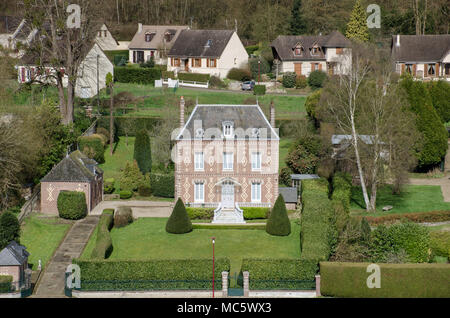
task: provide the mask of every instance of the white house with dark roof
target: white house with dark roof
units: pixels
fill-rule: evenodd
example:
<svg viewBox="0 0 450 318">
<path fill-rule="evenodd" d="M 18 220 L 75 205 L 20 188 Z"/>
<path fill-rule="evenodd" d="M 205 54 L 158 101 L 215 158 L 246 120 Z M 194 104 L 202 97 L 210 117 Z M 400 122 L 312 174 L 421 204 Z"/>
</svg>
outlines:
<svg viewBox="0 0 450 318">
<path fill-rule="evenodd" d="M 391 48 L 392 57 L 395 63 L 396 72 L 400 74 L 408 73 L 417 78 L 426 80 L 443 79 L 450 80 L 450 34 L 444 34 L 440 35 L 392 35 Z"/>
<path fill-rule="evenodd" d="M 279 61 L 278 71 L 282 73 L 287 72 L 294 72 L 298 75 L 309 76 L 310 73 L 317 70 L 326 72 L 330 75 L 347 73 L 351 66 L 351 42 L 337 30 L 327 35 L 316 35 L 312 36 L 294 35 L 290 36 L 280 35 L 271 43 L 272 50 L 275 60 Z"/>
<path fill-rule="evenodd" d="M 168 54 L 168 58 L 167 70 L 176 72 L 188 72 L 206 74 L 217 76 L 224 79 L 232 68 L 241 68 L 247 65 L 248 61 L 248 54 L 237 33 L 233 30 L 183 30 L 175 42 Z"/>
<path fill-rule="evenodd" d="M 215 208 L 214 222 L 233 223 L 244 223 L 241 207 L 272 207 L 278 195 L 279 140 L 279 136 L 275 127 L 275 111 L 272 106 L 270 122 L 266 117 L 258 104 L 254 105 L 207 105 L 197 104 L 185 124 L 184 117 L 184 99 L 180 103 L 180 130 L 175 139 L 176 145 L 174 152 L 175 170 L 175 198 L 181 198 L 186 205 L 201 207 L 211 207 Z"/>
</svg>

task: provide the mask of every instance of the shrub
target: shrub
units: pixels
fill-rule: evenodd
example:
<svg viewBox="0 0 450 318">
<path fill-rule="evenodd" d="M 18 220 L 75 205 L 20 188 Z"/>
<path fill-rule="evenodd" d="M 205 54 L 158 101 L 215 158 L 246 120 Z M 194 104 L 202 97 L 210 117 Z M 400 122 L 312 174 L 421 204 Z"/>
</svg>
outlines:
<svg viewBox="0 0 450 318">
<path fill-rule="evenodd" d="M 60 217 L 66 219 L 76 220 L 84 218 L 87 214 L 87 208 L 86 197 L 84 192 L 70 191 L 61 191 L 58 196 L 57 201 L 57 206 Z"/>
<path fill-rule="evenodd" d="M 3 293 L 7 293 L 11 291 L 12 287 L 13 276 L 7 275 L 0 275 L 0 294 Z"/>
<path fill-rule="evenodd" d="M 450 268 L 450 264 L 378 264 L 380 267 L 381 288 L 367 288 L 366 282 L 368 278 L 367 268 L 370 263 L 351 263 L 329 262 L 320 262 L 321 288 L 321 294 L 325 296 L 340 297 L 372 297 L 381 298 L 385 297 L 398 298 L 409 298 L 448 297 L 450 294 L 450 275 L 448 275 Z"/>
<path fill-rule="evenodd" d="M 139 168 L 136 161 L 135 160 L 132 164 L 128 161 L 127 161 L 121 175 L 120 180 L 120 190 L 136 191 L 141 184 L 142 184 L 144 180 L 144 176 L 139 169 Z"/>
<path fill-rule="evenodd" d="M 259 49 L 259 45 L 249 45 L 251 46 L 246 46 L 245 48 L 249 56 L 250 55 L 252 54 Z"/>
<path fill-rule="evenodd" d="M 270 208 L 254 207 L 242 207 L 244 219 L 248 220 L 255 219 L 266 219 L 270 213 Z"/>
<path fill-rule="evenodd" d="M 286 209 L 285 202 L 281 194 L 280 194 L 277 199 L 270 214 L 270 216 L 266 224 L 266 232 L 269 234 L 279 236 L 288 236 L 291 232 L 291 226 L 289 218 L 288 218 Z"/>
<path fill-rule="evenodd" d="M 209 82 L 209 86 L 215 88 L 227 88 L 227 84 L 224 83 L 219 77 L 215 76 L 211 76 Z"/>
<path fill-rule="evenodd" d="M 132 191 L 128 190 L 121 190 L 119 193 L 120 199 L 130 199 L 132 197 L 133 193 Z"/>
<path fill-rule="evenodd" d="M 306 76 L 302 75 L 301 75 L 296 78 L 295 88 L 300 89 L 306 88 L 307 86 L 307 80 Z"/>
<path fill-rule="evenodd" d="M 111 253 L 113 248 L 112 243 L 111 237 L 109 232 L 113 225 L 113 219 L 114 209 L 105 209 L 100 217 L 99 222 L 97 226 L 97 235 L 96 244 L 91 254 L 91 258 L 96 259 L 104 259 L 108 257 Z"/>
<path fill-rule="evenodd" d="M 294 88 L 296 84 L 296 77 L 297 77 L 296 73 L 292 72 L 286 72 L 283 76 L 282 81 L 282 85 L 286 88 Z"/>
<path fill-rule="evenodd" d="M 266 86 L 264 85 L 255 85 L 253 89 L 254 96 L 255 95 L 265 95 L 266 91 Z"/>
<path fill-rule="evenodd" d="M 430 94 L 433 106 L 440 118 L 443 123 L 450 122 L 450 84 L 442 79 L 438 81 L 430 81 L 427 85 L 428 90 Z"/>
<path fill-rule="evenodd" d="M 145 197 L 151 196 L 152 192 L 151 189 L 150 184 L 142 184 L 138 186 L 138 192 L 140 196 Z"/>
<path fill-rule="evenodd" d="M 114 213 L 114 227 L 123 227 L 133 222 L 132 208 L 128 207 L 122 206 L 116 209 Z"/>
<path fill-rule="evenodd" d="M 161 70 L 157 68 L 145 68 L 123 67 L 114 67 L 114 80 L 118 82 L 125 83 L 154 84 L 154 81 L 161 78 Z"/>
<path fill-rule="evenodd" d="M 78 139 L 78 148 L 87 156 L 92 159 L 93 159 L 99 163 L 104 163 L 105 161 L 104 156 L 104 152 L 105 138 L 95 134 L 90 136 L 80 136 Z"/>
<path fill-rule="evenodd" d="M 318 107 L 321 96 L 321 90 L 316 90 L 306 98 L 305 106 L 308 116 L 313 119 L 318 120 L 316 111 Z"/>
<path fill-rule="evenodd" d="M 20 244 L 20 224 L 17 218 L 13 213 L 9 211 L 4 211 L 0 216 L 0 251 L 7 246 L 13 240 Z"/>
<path fill-rule="evenodd" d="M 250 273 L 249 282 L 249 289 L 253 290 L 264 289 L 311 289 L 311 287 L 315 288 L 315 275 L 318 270 L 318 262 L 313 260 L 293 259 L 243 259 L 241 269 L 243 271 L 247 271 Z M 306 287 L 302 281 L 313 281 Z"/>
<path fill-rule="evenodd" d="M 151 172 L 152 163 L 151 152 L 150 139 L 146 130 L 141 130 L 137 132 L 134 146 L 134 150 L 133 159 L 136 160 L 138 166 L 143 175 L 147 173 Z"/>
<path fill-rule="evenodd" d="M 174 72 L 172 71 L 163 71 L 161 72 L 162 76 L 163 79 L 167 79 L 169 78 L 174 79 L 176 78 Z"/>
<path fill-rule="evenodd" d="M 81 282 L 82 290 L 144 290 L 199 289 L 210 290 L 212 286 L 211 275 L 211 259 L 184 259 L 178 260 L 174 259 L 130 260 L 86 260 L 74 259 L 73 263 L 79 265 L 82 273 L 81 278 Z M 226 258 L 217 258 L 215 261 L 215 289 L 221 289 L 222 285 L 221 272 L 230 270 L 230 261 Z"/>
<path fill-rule="evenodd" d="M 231 68 L 227 75 L 228 80 L 229 79 L 239 81 L 247 81 L 251 80 L 252 76 L 251 72 L 249 70 L 240 68 Z"/>
<path fill-rule="evenodd" d="M 114 184 L 115 186 L 115 179 L 113 178 L 108 178 L 104 180 L 104 193 L 109 194 L 113 193 L 115 189 Z"/>
<path fill-rule="evenodd" d="M 182 234 L 187 233 L 192 231 L 192 224 L 186 211 L 183 201 L 179 198 L 166 224 L 166 231 L 169 233 L 178 234 Z"/>
<path fill-rule="evenodd" d="M 144 129 L 148 131 L 151 131 L 163 120 L 159 118 L 143 117 L 135 117 L 115 116 L 114 119 L 114 130 L 116 135 L 121 136 L 135 136 L 139 130 Z M 109 131 L 109 116 L 104 116 L 99 118 L 97 123 L 98 127 L 103 127 Z"/>
<path fill-rule="evenodd" d="M 320 161 L 324 154 L 321 138 L 317 135 L 309 134 L 301 137 L 292 145 L 285 160 L 288 167 L 295 173 L 306 174 L 310 174 L 315 173 L 318 165 Z"/>
<path fill-rule="evenodd" d="M 172 174 L 150 174 L 150 182 L 152 191 L 155 196 L 164 197 L 174 197 L 174 182 L 175 184 L 174 175 Z"/>
<path fill-rule="evenodd" d="M 149 68 L 154 68 L 155 66 L 154 57 L 151 57 L 150 59 L 143 63 L 139 64 L 140 67 Z"/>
<path fill-rule="evenodd" d="M 188 215 L 191 220 L 194 219 L 211 220 L 214 216 L 214 208 L 202 208 L 186 207 L 186 211 Z"/>
<path fill-rule="evenodd" d="M 326 73 L 322 71 L 317 70 L 310 73 L 308 79 L 308 85 L 313 89 L 318 89 L 323 87 L 323 84 L 327 77 L 327 75 Z"/>
<path fill-rule="evenodd" d="M 104 136 L 106 141 L 105 144 L 108 144 L 109 142 L 109 138 L 110 134 L 109 131 L 102 127 L 98 127 L 96 133 L 99 135 Z"/>
<path fill-rule="evenodd" d="M 446 257 L 446 258 L 450 259 L 450 231 L 434 231 L 430 233 L 430 244 L 432 252 L 434 256 Z"/>
<path fill-rule="evenodd" d="M 249 61 L 249 67 L 253 78 L 256 79 L 258 78 L 258 75 L 269 73 L 271 70 L 270 66 L 267 60 L 262 57 L 258 57 L 256 58 L 250 58 Z M 260 62 L 260 63 L 257 62 L 261 61 Z"/>
<path fill-rule="evenodd" d="M 209 74 L 191 73 L 187 73 L 182 72 L 178 73 L 178 80 L 189 81 L 204 82 L 208 82 L 210 78 L 210 76 Z"/>
<path fill-rule="evenodd" d="M 292 172 L 290 168 L 288 167 L 283 167 L 280 172 L 279 177 L 280 183 L 285 185 L 286 186 L 290 187 L 292 182 L 291 177 Z"/>
</svg>

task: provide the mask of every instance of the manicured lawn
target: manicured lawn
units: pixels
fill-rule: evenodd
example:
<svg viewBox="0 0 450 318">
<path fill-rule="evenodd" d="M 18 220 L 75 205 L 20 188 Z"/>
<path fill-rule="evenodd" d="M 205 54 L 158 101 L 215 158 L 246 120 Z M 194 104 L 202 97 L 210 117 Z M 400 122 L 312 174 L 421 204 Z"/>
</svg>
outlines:
<svg viewBox="0 0 450 318">
<path fill-rule="evenodd" d="M 27 250 L 30 254 L 28 262 L 32 265 L 32 269 L 36 271 L 38 264 L 38 260 L 41 259 L 42 264 L 42 268 L 44 268 L 52 256 L 54 252 L 69 229 L 71 224 L 62 223 L 59 218 L 53 217 L 48 217 L 37 215 L 32 215 L 24 220 L 24 224 L 22 224 L 20 243 L 27 247 Z"/>
<path fill-rule="evenodd" d="M 429 186 L 409 185 L 405 186 L 401 194 L 393 196 L 390 184 L 379 188 L 377 195 L 377 212 L 369 214 L 375 216 L 404 213 L 425 212 L 440 210 L 450 210 L 450 203 L 444 202 L 440 186 Z M 364 202 L 361 189 L 358 187 L 352 187 L 352 194 L 351 211 L 356 214 L 365 214 L 364 206 Z M 387 205 L 392 205 L 393 209 L 388 212 L 383 212 L 382 208 Z"/>
<path fill-rule="evenodd" d="M 119 229 L 114 228 L 111 232 L 113 251 L 109 259 L 152 259 L 207 258 L 212 256 L 211 237 L 216 237 L 215 252 L 215 257 L 230 257 L 232 273 L 239 271 L 242 259 L 246 257 L 265 258 L 300 258 L 300 252 L 300 226 L 292 221 L 292 233 L 286 237 L 271 236 L 263 230 L 196 229 L 186 234 L 170 234 L 165 231 L 166 218 L 140 218 L 130 225 Z M 88 256 L 89 251 L 87 247 L 83 256 Z M 95 239 L 94 235 L 91 240 Z"/>
<path fill-rule="evenodd" d="M 288 154 L 289 150 L 289 149 L 294 141 L 293 139 L 289 138 L 282 138 L 280 139 L 279 148 L 279 170 L 280 172 L 283 167 L 287 167 L 286 166 L 285 160 Z"/>
</svg>

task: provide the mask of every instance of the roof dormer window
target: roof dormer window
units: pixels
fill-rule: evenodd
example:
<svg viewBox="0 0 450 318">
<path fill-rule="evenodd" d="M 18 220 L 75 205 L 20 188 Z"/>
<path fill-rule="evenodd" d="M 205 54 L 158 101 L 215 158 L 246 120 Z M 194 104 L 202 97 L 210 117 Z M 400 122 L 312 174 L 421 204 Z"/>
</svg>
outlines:
<svg viewBox="0 0 450 318">
<path fill-rule="evenodd" d="M 320 52 L 320 47 L 318 45 L 314 45 L 311 50 L 311 54 L 314 55 L 318 55 Z"/>
<path fill-rule="evenodd" d="M 212 43 L 212 40 L 210 39 L 208 39 L 206 44 L 205 47 L 211 47 Z"/>
<path fill-rule="evenodd" d="M 299 56 L 303 55 L 304 50 L 303 47 L 300 43 L 297 43 L 295 47 L 293 48 L 294 54 L 295 56 Z"/>
<path fill-rule="evenodd" d="M 225 138 L 232 138 L 233 136 L 233 123 L 229 121 L 227 121 L 223 123 L 223 134 Z"/>
<path fill-rule="evenodd" d="M 147 42 L 151 42 L 155 34 L 156 33 L 152 32 L 150 33 L 146 33 L 145 36 L 145 41 Z"/>
<path fill-rule="evenodd" d="M 198 138 L 203 138 L 204 132 L 205 131 L 201 128 L 199 128 L 196 130 L 195 137 Z"/>
<path fill-rule="evenodd" d="M 260 135 L 260 129 L 258 128 L 252 128 L 252 133 L 251 137 L 254 138 L 258 138 Z"/>
</svg>

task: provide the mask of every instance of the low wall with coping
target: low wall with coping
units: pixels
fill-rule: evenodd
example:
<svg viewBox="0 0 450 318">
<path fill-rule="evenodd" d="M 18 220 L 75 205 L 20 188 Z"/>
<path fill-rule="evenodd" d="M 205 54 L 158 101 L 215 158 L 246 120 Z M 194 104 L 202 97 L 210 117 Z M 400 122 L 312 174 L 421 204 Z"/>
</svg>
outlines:
<svg viewBox="0 0 450 318">
<path fill-rule="evenodd" d="M 18 292 L 8 293 L 0 293 L 0 298 L 21 298 L 21 293 L 19 290 Z"/>
<path fill-rule="evenodd" d="M 186 290 L 172 291 L 168 290 L 154 291 L 97 291 L 82 291 L 72 290 L 72 297 L 77 298 L 212 298 L 212 291 L 198 290 L 199 291 Z M 215 298 L 224 298 L 220 289 L 215 292 Z"/>
</svg>

